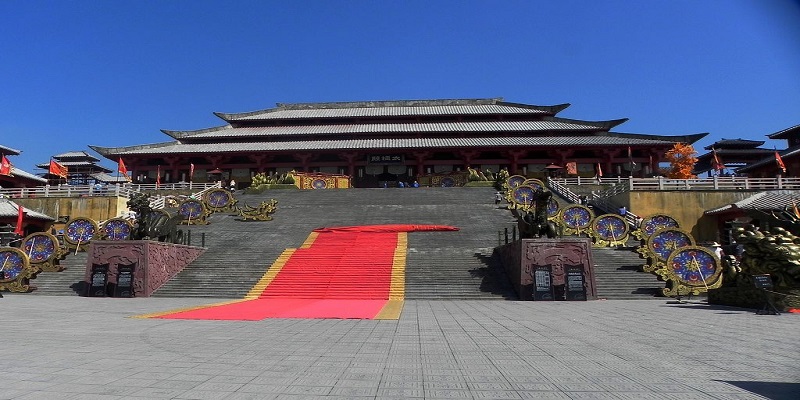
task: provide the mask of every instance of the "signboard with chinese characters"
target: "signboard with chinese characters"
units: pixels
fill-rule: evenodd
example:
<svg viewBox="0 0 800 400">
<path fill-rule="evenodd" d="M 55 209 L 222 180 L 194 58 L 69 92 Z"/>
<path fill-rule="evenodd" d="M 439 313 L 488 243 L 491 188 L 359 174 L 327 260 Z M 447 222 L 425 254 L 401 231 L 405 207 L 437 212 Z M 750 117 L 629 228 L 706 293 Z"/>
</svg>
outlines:
<svg viewBox="0 0 800 400">
<path fill-rule="evenodd" d="M 404 156 L 401 154 L 382 154 L 380 155 L 376 154 L 368 155 L 368 164 L 404 164 Z"/>
</svg>

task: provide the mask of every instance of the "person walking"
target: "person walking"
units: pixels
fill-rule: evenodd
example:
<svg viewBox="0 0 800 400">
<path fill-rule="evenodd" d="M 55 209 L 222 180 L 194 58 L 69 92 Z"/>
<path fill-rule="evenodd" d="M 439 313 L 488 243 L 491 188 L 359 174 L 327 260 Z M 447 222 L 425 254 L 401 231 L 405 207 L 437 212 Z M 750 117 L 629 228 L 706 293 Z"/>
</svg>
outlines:
<svg viewBox="0 0 800 400">
<path fill-rule="evenodd" d="M 495 193 L 495 204 L 498 205 L 499 205 L 502 200 L 502 195 L 499 191 Z"/>
</svg>

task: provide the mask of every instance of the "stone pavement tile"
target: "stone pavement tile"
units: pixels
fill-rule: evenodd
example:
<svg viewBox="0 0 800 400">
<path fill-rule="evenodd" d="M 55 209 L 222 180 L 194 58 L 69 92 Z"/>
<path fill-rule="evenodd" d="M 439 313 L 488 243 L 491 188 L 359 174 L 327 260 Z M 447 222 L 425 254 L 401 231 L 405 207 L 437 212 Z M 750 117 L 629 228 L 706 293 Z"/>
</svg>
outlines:
<svg viewBox="0 0 800 400">
<path fill-rule="evenodd" d="M 619 399 L 632 400 L 671 400 L 675 398 L 675 397 L 653 392 L 614 392 L 615 396 Z"/>
<path fill-rule="evenodd" d="M 347 372 L 341 375 L 339 379 L 350 380 L 363 380 L 376 381 L 380 381 L 381 377 L 381 373 L 373 371 L 370 373 L 365 373 L 361 372 L 359 373 L 355 373 Z"/>
<path fill-rule="evenodd" d="M 580 383 L 570 382 L 568 383 L 555 383 L 559 390 L 566 392 L 601 392 L 606 390 L 600 384 L 586 383 Z"/>
<path fill-rule="evenodd" d="M 720 400 L 763 400 L 771 398 L 752 393 L 746 392 L 742 393 L 729 393 L 715 394 L 713 393 L 709 394 L 712 398 Z M 783 397 L 789 399 L 796 399 L 797 397 L 796 393 L 790 397 Z M 778 398 L 772 397 L 774 399 Z"/>
<path fill-rule="evenodd" d="M 154 388 L 140 388 L 140 389 L 130 394 L 135 397 L 143 397 L 155 399 L 169 399 L 174 398 L 187 391 L 184 389 Z"/>
<path fill-rule="evenodd" d="M 290 384 L 297 379 L 294 377 L 287 377 L 279 376 L 266 375 L 260 376 L 254 378 L 249 382 L 245 385 L 281 385 L 286 386 Z"/>
<path fill-rule="evenodd" d="M 432 390 L 424 389 L 424 399 L 468 399 L 472 398 L 470 391 L 466 390 L 433 389 Z"/>
<path fill-rule="evenodd" d="M 562 392 L 556 391 L 519 391 L 518 393 L 522 399 L 529 399 L 533 400 L 538 399 L 571 399 L 568 395 Z"/>
<path fill-rule="evenodd" d="M 463 376 L 459 375 L 424 375 L 422 380 L 426 383 L 430 383 L 434 384 L 439 383 L 458 383 L 463 384 L 466 388 L 466 382 Z"/>
<path fill-rule="evenodd" d="M 330 386 L 296 386 L 292 385 L 285 388 L 282 392 L 282 394 L 292 394 L 313 395 L 320 396 L 327 395 L 331 391 L 332 387 Z"/>
<path fill-rule="evenodd" d="M 243 383 L 221 382 L 210 382 L 206 381 L 206 382 L 201 383 L 194 388 L 194 390 L 205 390 L 212 391 L 231 392 L 235 392 L 244 385 Z"/>
<path fill-rule="evenodd" d="M 379 388 L 392 389 L 423 389 L 423 382 L 420 378 L 419 380 L 404 380 L 390 381 L 384 380 L 379 384 Z"/>
<path fill-rule="evenodd" d="M 10 389 L 4 388 L 0 393 L 0 400 L 7 400 L 14 399 L 25 394 L 30 393 L 30 391 L 28 390 L 14 389 Z"/>
<path fill-rule="evenodd" d="M 206 381 L 211 383 L 216 382 L 235 383 L 239 383 L 243 384 L 248 383 L 254 379 L 258 375 L 245 374 L 241 374 L 237 371 L 238 372 L 225 371 L 224 375 L 220 375 L 214 376 L 210 378 Z"/>
<path fill-rule="evenodd" d="M 273 393 L 254 393 L 237 392 L 230 394 L 223 400 L 269 400 L 278 399 L 280 395 Z"/>
<path fill-rule="evenodd" d="M 14 400 L 67 400 L 80 399 L 83 394 L 75 393 L 54 392 L 46 391 L 33 391 L 18 397 L 15 397 Z"/>
<path fill-rule="evenodd" d="M 642 392 L 649 391 L 647 387 L 642 384 L 638 384 L 630 381 L 626 382 L 604 383 L 599 383 L 598 386 L 603 390 L 614 392 Z"/>
<path fill-rule="evenodd" d="M 424 390 L 417 388 L 379 388 L 376 394 L 376 398 L 381 399 L 386 399 L 395 398 L 399 399 L 418 398 L 424 398 Z"/>
<path fill-rule="evenodd" d="M 157 376 L 153 379 L 163 380 L 164 379 L 180 380 L 185 381 L 204 382 L 208 381 L 217 375 L 199 374 L 188 372 L 184 373 L 180 373 L 170 376 Z"/>
<path fill-rule="evenodd" d="M 284 384 L 259 384 L 249 383 L 244 385 L 236 391 L 242 393 L 274 393 L 276 394 L 282 392 L 289 386 Z"/>
<path fill-rule="evenodd" d="M 147 387 L 158 388 L 183 389 L 189 390 L 195 388 L 200 383 L 191 381 L 169 380 L 161 380 L 151 384 Z"/>
<path fill-rule="evenodd" d="M 445 389 L 460 390 L 469 390 L 468 386 L 465 382 L 457 381 L 427 381 L 427 380 L 423 382 L 423 387 L 426 391 L 429 390 Z"/>
<path fill-rule="evenodd" d="M 521 399 L 521 397 L 516 391 L 496 390 L 472 390 L 471 393 L 474 399 Z"/>
<path fill-rule="evenodd" d="M 601 400 L 615 400 L 619 398 L 613 393 L 601 391 L 578 391 L 576 392 L 570 391 L 563 392 L 572 399 Z"/>
<path fill-rule="evenodd" d="M 483 382 L 485 381 L 477 382 L 472 382 L 468 381 L 467 385 L 471 390 L 476 391 L 503 391 L 514 390 L 511 384 L 506 382 Z"/>
<path fill-rule="evenodd" d="M 358 397 L 373 396 L 377 393 L 378 387 L 355 387 L 337 386 L 332 388 L 329 394 L 333 396 L 354 397 Z"/>
<path fill-rule="evenodd" d="M 342 372 L 310 372 L 307 369 L 306 372 L 297 375 L 297 379 L 314 379 L 325 380 L 330 379 L 335 380 L 339 378 L 342 374 Z"/>
<path fill-rule="evenodd" d="M 338 380 L 336 379 L 316 379 L 310 378 L 304 377 L 306 378 L 299 378 L 295 380 L 290 384 L 293 386 L 330 386 L 332 387 L 337 384 Z"/>
<path fill-rule="evenodd" d="M 221 400 L 226 398 L 230 396 L 234 392 L 222 391 L 200 390 L 188 390 L 172 398 L 175 399 L 198 400 Z"/>
<path fill-rule="evenodd" d="M 465 374 L 463 378 L 466 382 L 494 384 L 505 384 L 509 381 L 505 376 L 499 375 L 494 375 L 472 374 Z"/>
<path fill-rule="evenodd" d="M 559 391 L 558 386 L 552 383 L 526 382 L 513 382 L 509 384 L 515 389 L 522 391 Z"/>
</svg>

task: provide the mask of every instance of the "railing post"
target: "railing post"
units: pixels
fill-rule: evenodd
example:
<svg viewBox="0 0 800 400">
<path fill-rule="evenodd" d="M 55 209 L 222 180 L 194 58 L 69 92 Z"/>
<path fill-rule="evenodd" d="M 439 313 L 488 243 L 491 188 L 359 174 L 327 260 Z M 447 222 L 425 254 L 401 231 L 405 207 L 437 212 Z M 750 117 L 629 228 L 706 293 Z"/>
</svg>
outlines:
<svg viewBox="0 0 800 400">
<path fill-rule="evenodd" d="M 783 189 L 783 184 L 782 177 L 783 176 L 779 175 L 777 177 L 777 188 L 779 189 Z"/>
<path fill-rule="evenodd" d="M 508 244 L 509 242 L 508 228 L 506 227 L 505 229 L 504 227 L 505 244 Z"/>
<path fill-rule="evenodd" d="M 191 246 L 191 230 L 187 230 L 186 243 L 189 246 Z"/>
<path fill-rule="evenodd" d="M 713 178 L 713 188 L 716 190 L 720 189 L 719 188 L 719 180 L 717 175 L 714 175 Z"/>
<path fill-rule="evenodd" d="M 205 232 L 202 232 L 201 235 L 201 247 L 206 247 L 205 244 Z"/>
<path fill-rule="evenodd" d="M 45 197 L 49 197 L 49 192 L 50 186 L 48 183 L 46 186 L 45 184 L 45 188 L 44 195 Z"/>
<path fill-rule="evenodd" d="M 659 176 L 658 179 L 658 186 L 659 190 L 664 190 L 664 178 L 663 176 Z"/>
<path fill-rule="evenodd" d="M 634 189 L 634 178 L 631 176 L 628 177 L 629 191 L 633 191 Z"/>
</svg>

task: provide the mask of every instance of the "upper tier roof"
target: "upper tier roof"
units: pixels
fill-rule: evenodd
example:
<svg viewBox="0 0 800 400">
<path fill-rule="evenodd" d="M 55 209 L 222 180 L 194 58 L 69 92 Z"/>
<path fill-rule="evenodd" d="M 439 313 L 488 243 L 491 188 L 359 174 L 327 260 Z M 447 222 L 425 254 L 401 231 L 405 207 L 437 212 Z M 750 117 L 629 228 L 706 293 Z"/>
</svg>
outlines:
<svg viewBox="0 0 800 400">
<path fill-rule="evenodd" d="M 504 102 L 501 97 L 490 99 L 459 99 L 425 100 L 372 101 L 350 102 L 309 103 L 278 103 L 276 108 L 240 113 L 222 113 L 218 112 L 213 114 L 227 121 L 294 119 L 346 118 L 416 116 L 473 115 L 512 115 L 516 114 L 543 115 L 554 115 L 570 105 L 566 104 L 550 106 L 538 106 Z"/>
<path fill-rule="evenodd" d="M 1 145 L 0 146 L 0 152 L 4 155 L 19 155 L 22 151 L 18 150 L 8 147 Z"/>
<path fill-rule="evenodd" d="M 67 152 L 53 156 L 57 161 L 58 159 L 60 163 L 63 160 L 74 160 L 72 161 L 78 160 L 95 161 L 100 161 L 99 159 L 88 153 L 84 151 L 71 151 Z"/>
<path fill-rule="evenodd" d="M 620 120 L 595 122 L 570 120 L 558 118 L 550 118 L 544 120 L 522 121 L 435 122 L 415 123 L 379 123 L 324 125 L 280 126 L 242 127 L 235 128 L 229 125 L 194 131 L 175 131 L 163 130 L 163 132 L 177 139 L 227 139 L 245 137 L 251 138 L 263 136 L 338 134 L 401 133 L 456 133 L 460 132 L 471 133 L 479 132 L 560 131 L 604 131 L 627 120 Z"/>
<path fill-rule="evenodd" d="M 788 139 L 792 136 L 796 135 L 800 135 L 800 125 L 796 125 L 791 127 L 777 132 L 767 136 L 771 139 Z"/>
<path fill-rule="evenodd" d="M 758 141 L 742 139 L 726 139 L 724 138 L 710 145 L 703 148 L 707 150 L 712 150 L 712 148 L 718 150 L 725 148 L 755 148 L 764 144 L 766 141 Z"/>
</svg>

